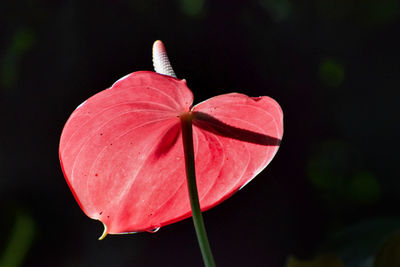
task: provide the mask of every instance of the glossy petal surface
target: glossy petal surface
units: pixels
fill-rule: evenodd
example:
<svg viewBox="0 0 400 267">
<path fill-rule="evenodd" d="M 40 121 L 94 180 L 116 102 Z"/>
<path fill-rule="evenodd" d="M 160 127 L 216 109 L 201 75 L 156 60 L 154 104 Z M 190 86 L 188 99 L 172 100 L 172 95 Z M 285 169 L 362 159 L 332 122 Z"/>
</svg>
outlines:
<svg viewBox="0 0 400 267">
<path fill-rule="evenodd" d="M 186 85 L 185 81 L 151 72 L 142 71 L 133 73 L 116 82 L 111 88 L 103 91 L 90 98 L 74 111 L 64 127 L 60 142 L 60 158 L 65 177 L 74 195 L 82 209 L 89 217 L 102 221 L 107 227 L 107 233 L 136 232 L 150 230 L 189 217 L 191 213 L 186 183 L 183 149 L 179 115 L 190 111 L 193 99 L 193 95 Z M 208 209 L 224 200 L 249 181 L 267 165 L 276 153 L 283 133 L 282 114 L 280 106 L 269 97 L 251 98 L 241 94 L 228 94 L 215 97 L 199 104 L 193 108 L 193 128 L 197 183 L 202 210 Z"/>
</svg>

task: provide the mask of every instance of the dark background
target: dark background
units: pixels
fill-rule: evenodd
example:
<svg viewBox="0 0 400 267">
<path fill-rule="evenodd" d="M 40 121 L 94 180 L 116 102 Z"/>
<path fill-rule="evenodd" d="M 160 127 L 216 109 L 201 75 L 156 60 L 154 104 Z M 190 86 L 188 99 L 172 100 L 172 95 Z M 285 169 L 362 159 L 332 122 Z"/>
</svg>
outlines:
<svg viewBox="0 0 400 267">
<path fill-rule="evenodd" d="M 280 150 L 267 169 L 235 196 L 204 214 L 206 224 L 216 261 L 219 266 L 284 266 L 288 260 L 290 264 L 307 264 L 307 260 L 319 257 L 348 266 L 371 266 L 384 241 L 400 228 L 398 159 L 400 76 L 399 50 L 400 2 L 395 0 L 317 0 L 305 1 L 283 0 L 216 1 L 208 0 L 79 1 L 9 0 L 0 3 L 0 116 L 1 120 L 0 159 L 0 266 L 203 266 L 191 219 L 164 227 L 156 234 L 145 233 L 121 236 L 108 236 L 102 241 L 97 240 L 103 230 L 101 224 L 86 217 L 75 201 L 63 177 L 58 159 L 58 142 L 64 123 L 77 105 L 128 73 L 139 70 L 152 70 L 151 46 L 156 39 L 164 40 L 177 76 L 186 79 L 195 96 L 196 103 L 216 95 L 236 91 L 252 96 L 269 95 L 280 103 L 285 115 L 285 131 Z M 400 239 L 393 243 L 399 248 Z"/>
</svg>

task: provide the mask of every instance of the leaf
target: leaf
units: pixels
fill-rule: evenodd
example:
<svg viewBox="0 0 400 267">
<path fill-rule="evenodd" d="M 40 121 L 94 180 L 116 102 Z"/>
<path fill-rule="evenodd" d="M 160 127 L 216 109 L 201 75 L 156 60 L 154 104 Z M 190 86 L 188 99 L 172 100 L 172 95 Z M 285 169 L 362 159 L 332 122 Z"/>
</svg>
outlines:
<svg viewBox="0 0 400 267">
<path fill-rule="evenodd" d="M 364 267 L 371 267 L 379 246 L 390 233 L 397 230 L 400 222 L 398 217 L 373 217 L 347 226 L 329 235 L 325 243 L 321 246 L 320 251 L 321 253 L 325 251 L 334 251 L 340 258 L 344 262 L 345 266 Z"/>
<path fill-rule="evenodd" d="M 392 234 L 384 243 L 379 250 L 375 259 L 374 263 L 374 267 L 388 267 L 386 266 L 395 267 L 399 267 L 400 265 L 400 232 L 395 232 L 397 233 Z"/>
<path fill-rule="evenodd" d="M 29 215 L 21 211 L 17 211 L 15 222 L 13 228 L 9 233 L 9 239 L 2 253 L 0 253 L 0 266 L 14 267 L 21 266 L 29 251 L 34 241 L 36 227 L 33 218 Z"/>
<path fill-rule="evenodd" d="M 202 210 L 206 210 L 218 204 L 233 194 L 258 174 L 271 161 L 277 150 L 283 133 L 282 111 L 277 103 L 269 97 L 251 98 L 241 94 L 230 94 L 214 97 L 192 108 L 193 95 L 186 85 L 185 81 L 147 71 L 139 71 L 126 76 L 118 81 L 109 89 L 103 91 L 90 98 L 76 109 L 66 123 L 61 136 L 59 154 L 65 178 L 81 208 L 89 217 L 103 222 L 106 228 L 105 233 L 115 233 L 148 231 L 183 219 L 191 216 L 190 206 L 186 183 L 183 149 L 180 125 L 180 115 L 192 111 L 196 172 L 200 203 Z"/>
<path fill-rule="evenodd" d="M 343 267 L 345 266 L 338 256 L 334 254 L 328 253 L 324 254 L 322 254 L 317 256 L 315 259 L 311 260 L 300 260 L 294 257 L 293 256 L 289 257 L 286 267 Z"/>
</svg>

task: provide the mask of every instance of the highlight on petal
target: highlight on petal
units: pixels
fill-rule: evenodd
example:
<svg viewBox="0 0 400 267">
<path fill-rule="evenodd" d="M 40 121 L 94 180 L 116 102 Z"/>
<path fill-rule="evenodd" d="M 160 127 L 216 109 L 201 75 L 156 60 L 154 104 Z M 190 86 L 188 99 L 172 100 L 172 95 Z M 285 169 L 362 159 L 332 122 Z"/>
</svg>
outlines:
<svg viewBox="0 0 400 267">
<path fill-rule="evenodd" d="M 217 96 L 192 107 L 193 96 L 183 80 L 151 72 L 141 71 L 126 76 L 118 81 L 111 87 L 91 97 L 72 113 L 63 130 L 60 142 L 59 155 L 65 178 L 82 210 L 90 217 L 101 221 L 105 227 L 103 235 L 132 232 L 150 231 L 191 216 L 190 205 L 186 182 L 183 149 L 179 116 L 183 113 L 191 112 L 193 117 L 193 130 L 197 185 L 202 210 L 209 209 L 226 199 L 246 184 L 267 166 L 277 152 L 283 132 L 283 116 L 279 105 L 269 97 L 252 98 L 245 95 L 235 93 Z"/>
</svg>

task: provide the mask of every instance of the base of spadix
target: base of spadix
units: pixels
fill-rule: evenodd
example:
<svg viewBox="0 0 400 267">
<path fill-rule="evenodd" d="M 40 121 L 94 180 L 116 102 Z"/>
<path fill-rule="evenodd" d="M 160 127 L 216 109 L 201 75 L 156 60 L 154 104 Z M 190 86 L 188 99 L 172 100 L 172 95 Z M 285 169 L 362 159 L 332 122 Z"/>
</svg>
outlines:
<svg viewBox="0 0 400 267">
<path fill-rule="evenodd" d="M 189 123 L 191 128 L 191 126 L 193 118 L 193 114 L 190 110 L 189 112 L 183 112 L 183 113 L 179 115 L 179 117 L 181 121 L 182 124 L 182 122 L 186 123 Z"/>
</svg>

